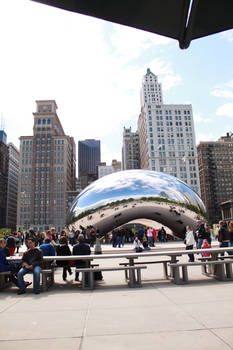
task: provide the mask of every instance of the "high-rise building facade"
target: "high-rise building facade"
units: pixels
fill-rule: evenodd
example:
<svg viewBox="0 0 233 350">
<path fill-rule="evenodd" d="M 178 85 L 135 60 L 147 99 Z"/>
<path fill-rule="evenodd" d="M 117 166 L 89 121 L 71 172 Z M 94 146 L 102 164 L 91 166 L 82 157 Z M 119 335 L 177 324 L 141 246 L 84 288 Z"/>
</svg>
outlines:
<svg viewBox="0 0 233 350">
<path fill-rule="evenodd" d="M 0 228 L 5 228 L 6 226 L 6 216 L 7 200 L 7 196 L 8 176 L 8 170 L 9 156 L 8 147 L 6 143 L 6 136 L 5 132 L 1 129 L 0 138 L 0 189 Z"/>
<path fill-rule="evenodd" d="M 133 132 L 131 131 L 131 127 L 129 128 L 125 128 L 124 126 L 123 135 L 122 158 L 122 170 L 135 169 L 139 169 L 140 167 L 140 158 L 139 143 L 139 139 L 138 132 Z"/>
<path fill-rule="evenodd" d="M 199 171 L 200 179 L 201 197 L 206 207 L 208 217 L 210 224 L 217 223 L 222 219 L 220 203 L 232 200 L 233 196 L 233 134 L 229 133 L 227 135 L 222 137 L 217 141 L 200 142 L 200 143 L 197 147 L 198 153 Z"/>
<path fill-rule="evenodd" d="M 172 104 L 163 104 L 162 89 L 161 84 L 159 84 L 157 76 L 147 69 L 147 73 L 143 78 L 141 93 L 141 112 L 138 119 L 138 128 L 140 155 L 140 165 L 142 169 L 146 169 L 165 172 L 178 178 L 185 182 L 194 190 L 198 193 L 200 193 L 199 175 L 198 168 L 197 152 L 195 140 L 195 135 L 192 111 L 192 105 Z"/>
<path fill-rule="evenodd" d="M 98 178 L 100 178 L 112 173 L 121 171 L 121 162 L 115 159 L 113 160 L 111 165 L 106 165 L 106 163 L 100 163 L 100 165 L 98 165 Z"/>
<path fill-rule="evenodd" d="M 17 227 L 22 227 L 26 229 L 31 228 L 38 230 L 45 230 L 53 226 L 59 231 L 64 227 L 66 221 L 68 194 L 69 191 L 75 191 L 76 158 L 75 143 L 72 137 L 65 135 L 64 131 L 57 114 L 57 106 L 55 100 L 44 100 L 40 101 L 36 101 L 37 107 L 34 117 L 33 136 L 20 136 L 20 172 L 18 190 Z"/>
<path fill-rule="evenodd" d="M 6 216 L 6 227 L 10 228 L 14 230 L 16 229 L 17 219 L 17 201 L 18 187 L 19 165 L 19 151 L 15 145 L 9 142 L 8 147 L 9 157 L 8 170 L 8 174 L 7 195 Z"/>
<path fill-rule="evenodd" d="M 87 140 L 79 141 L 78 144 L 78 175 L 80 182 L 82 190 L 83 189 L 89 184 L 94 181 L 98 178 L 98 171 L 97 167 L 98 165 L 101 161 L 100 140 L 90 139 L 85 139 Z"/>
</svg>

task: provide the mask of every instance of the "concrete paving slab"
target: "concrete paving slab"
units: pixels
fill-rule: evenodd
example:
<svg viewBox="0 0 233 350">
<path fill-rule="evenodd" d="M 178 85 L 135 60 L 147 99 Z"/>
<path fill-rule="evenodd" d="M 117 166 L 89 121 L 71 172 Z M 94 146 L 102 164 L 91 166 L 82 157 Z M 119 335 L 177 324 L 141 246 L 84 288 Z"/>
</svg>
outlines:
<svg viewBox="0 0 233 350">
<path fill-rule="evenodd" d="M 233 326 L 232 328 L 228 328 L 214 329 L 211 331 L 214 333 L 227 344 L 233 349 Z"/>
<path fill-rule="evenodd" d="M 145 292 L 144 288 L 136 289 L 119 290 L 113 291 L 115 292 L 110 291 L 103 293 L 103 290 L 100 292 L 93 293 L 92 305 L 92 309 L 125 308 L 135 308 L 135 305 L 139 305 L 140 308 L 144 307 L 148 308 L 148 304 L 151 307 L 155 307 L 163 305 L 169 306 L 173 306 L 173 302 L 171 301 L 164 295 L 158 290 L 154 288 L 147 288 L 146 295 L 145 299 Z M 108 294 L 106 298 L 106 293 Z M 115 302 L 117 299 L 117 303 Z"/>
<path fill-rule="evenodd" d="M 74 337 L 81 336 L 83 330 L 86 314 L 86 312 L 82 310 L 74 311 L 57 311 L 55 308 L 53 312 L 30 312 L 11 313 L 5 312 L 1 314 L 0 329 L 0 340 L 15 340 L 36 339 Z M 28 309 L 29 309 L 33 299 L 28 300 Z"/>
<path fill-rule="evenodd" d="M 233 327 L 233 305 L 232 298 L 227 301 L 225 300 L 221 301 L 221 300 L 213 302 L 208 302 L 199 304 L 195 304 L 183 305 L 183 309 L 193 316 L 195 319 L 200 321 L 205 327 L 210 328 Z"/>
<path fill-rule="evenodd" d="M 45 292 L 47 293 L 42 293 L 38 296 L 31 293 L 22 296 L 18 296 L 18 302 L 12 303 L 12 308 L 9 304 L 8 310 L 7 308 L 7 313 L 18 313 L 22 312 L 26 314 L 34 312 L 52 312 L 57 311 L 55 312 L 64 311 L 75 311 L 86 310 L 89 303 L 90 295 L 84 294 L 80 294 L 72 295 L 75 293 L 64 293 L 62 300 L 60 295 L 52 293 Z M 30 302 L 30 308 L 27 307 Z"/>
<path fill-rule="evenodd" d="M 182 350 L 180 349 L 198 350 L 202 349 L 209 350 L 230 350 L 229 346 L 222 341 L 208 330 L 197 330 L 195 331 L 165 332 L 146 333 L 134 334 L 122 334 L 109 336 L 85 337 L 83 343 L 82 350 L 89 350 L 93 349 L 98 350 L 138 350 L 152 350 L 156 349 L 163 350 Z"/>
<path fill-rule="evenodd" d="M 191 283 L 187 285 L 174 285 L 170 288 L 163 288 L 162 292 L 171 302 L 175 302 L 177 304 L 199 304 L 212 302 L 216 302 L 220 300 L 229 300 L 229 298 L 232 298 L 232 293 L 233 283 L 225 283 L 217 281 L 213 281 L 210 283 L 205 283 L 202 281 L 199 283 Z"/>
<path fill-rule="evenodd" d="M 80 338 L 69 338 L 65 339 L 45 339 L 47 340 L 41 339 L 36 340 L 10 341 L 5 341 L 0 342 L 0 346 L 1 350 L 25 350 L 25 348 L 36 350 L 46 349 L 53 350 L 63 350 L 67 349 L 71 350 L 75 350 L 79 349 L 80 343 Z"/>
<path fill-rule="evenodd" d="M 134 306 L 121 308 L 95 309 L 91 309 L 89 313 L 86 325 L 86 335 L 93 335 L 120 334 L 143 332 L 141 331 L 144 330 L 151 332 L 156 329 L 162 331 L 187 330 L 204 328 L 199 322 L 175 305 L 167 307 L 165 306 L 151 307 L 149 303 L 147 307 L 141 307 L 139 298 L 138 302 Z M 100 318 L 102 322 L 99 322 Z M 117 300 L 115 300 L 116 304 Z"/>
</svg>

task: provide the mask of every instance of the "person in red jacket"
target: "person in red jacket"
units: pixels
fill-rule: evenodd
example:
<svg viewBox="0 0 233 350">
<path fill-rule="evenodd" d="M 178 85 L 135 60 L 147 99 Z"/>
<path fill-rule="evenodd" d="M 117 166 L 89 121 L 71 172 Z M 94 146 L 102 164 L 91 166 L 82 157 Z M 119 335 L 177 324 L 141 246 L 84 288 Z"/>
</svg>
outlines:
<svg viewBox="0 0 233 350">
<path fill-rule="evenodd" d="M 207 239 L 205 239 L 204 238 L 203 243 L 201 247 L 201 249 L 208 249 L 212 247 L 210 246 L 209 243 Z M 210 253 L 206 252 L 201 254 L 203 255 L 201 256 L 206 257 L 210 257 L 211 255 Z"/>
</svg>

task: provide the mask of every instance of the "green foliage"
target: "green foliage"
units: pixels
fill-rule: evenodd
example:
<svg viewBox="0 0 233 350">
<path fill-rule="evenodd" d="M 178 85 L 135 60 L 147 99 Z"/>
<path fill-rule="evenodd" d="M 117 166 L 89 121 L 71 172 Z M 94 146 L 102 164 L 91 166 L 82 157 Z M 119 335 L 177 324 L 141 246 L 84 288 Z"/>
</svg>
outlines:
<svg viewBox="0 0 233 350">
<path fill-rule="evenodd" d="M 0 238 L 4 237 L 5 233 L 11 233 L 12 229 L 11 231 L 11 228 L 1 228 L 0 231 Z"/>
</svg>

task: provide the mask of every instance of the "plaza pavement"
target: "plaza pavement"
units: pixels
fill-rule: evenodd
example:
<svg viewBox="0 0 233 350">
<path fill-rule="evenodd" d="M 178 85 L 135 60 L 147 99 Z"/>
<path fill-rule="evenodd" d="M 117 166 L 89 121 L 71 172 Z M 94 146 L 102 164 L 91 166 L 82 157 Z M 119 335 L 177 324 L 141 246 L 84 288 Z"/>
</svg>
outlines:
<svg viewBox="0 0 233 350">
<path fill-rule="evenodd" d="M 104 281 L 98 282 L 95 291 L 82 291 L 79 282 L 74 282 L 74 275 L 68 277 L 68 282 L 63 282 L 61 277 L 62 269 L 57 269 L 55 278 L 56 284 L 46 292 L 39 295 L 34 295 L 30 286 L 26 294 L 18 296 L 14 287 L 0 291 L 0 350 L 42 349 L 57 350 L 63 349 L 80 350 L 113 350 L 118 349 L 139 350 L 181 350 L 185 349 L 222 350 L 233 349 L 233 282 L 220 282 L 202 275 L 200 266 L 190 269 L 190 283 L 186 285 L 175 285 L 168 281 L 162 279 L 162 264 L 155 264 L 142 271 L 142 288 L 130 289 L 125 282 L 123 272 L 104 272 Z M 184 247 L 181 242 L 171 242 L 157 245 L 156 249 Z M 99 262 L 104 265 L 110 262 L 106 259 Z M 111 250 L 111 246 L 104 246 L 102 250 Z M 30 280 L 31 276 L 27 275 L 25 279 Z"/>
</svg>

